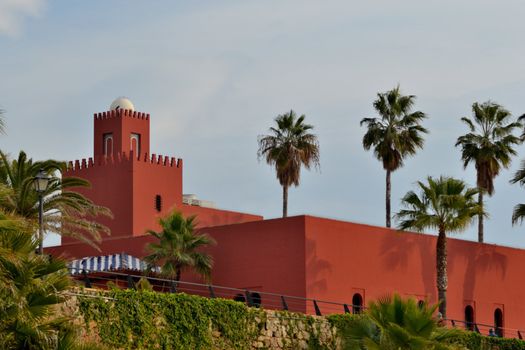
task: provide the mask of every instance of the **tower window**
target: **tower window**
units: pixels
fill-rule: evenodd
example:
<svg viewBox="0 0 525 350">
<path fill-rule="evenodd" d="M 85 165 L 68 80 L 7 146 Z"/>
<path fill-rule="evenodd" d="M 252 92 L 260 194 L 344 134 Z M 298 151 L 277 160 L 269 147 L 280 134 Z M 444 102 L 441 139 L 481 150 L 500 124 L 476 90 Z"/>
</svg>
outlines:
<svg viewBox="0 0 525 350">
<path fill-rule="evenodd" d="M 155 208 L 157 212 L 160 212 L 162 209 L 162 200 L 161 195 L 156 195 L 155 198 Z"/>
<path fill-rule="evenodd" d="M 141 156 L 140 155 L 140 134 L 136 133 L 131 133 L 130 138 L 130 151 L 132 151 L 135 157 Z"/>
<path fill-rule="evenodd" d="M 103 135 L 103 145 L 104 155 L 107 156 L 112 154 L 113 152 L 113 134 L 111 133 L 107 133 Z"/>
</svg>

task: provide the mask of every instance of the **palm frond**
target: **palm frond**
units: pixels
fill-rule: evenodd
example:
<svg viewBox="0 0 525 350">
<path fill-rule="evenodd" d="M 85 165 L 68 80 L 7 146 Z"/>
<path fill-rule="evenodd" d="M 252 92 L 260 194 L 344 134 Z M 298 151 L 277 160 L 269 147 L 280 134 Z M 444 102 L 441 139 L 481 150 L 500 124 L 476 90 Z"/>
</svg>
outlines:
<svg viewBox="0 0 525 350">
<path fill-rule="evenodd" d="M 290 112 L 278 116 L 275 120 L 277 128 L 271 126 L 269 135 L 259 135 L 258 140 L 259 147 L 257 152 L 259 160 L 264 158 L 267 163 L 275 167 L 277 179 L 282 186 L 298 186 L 300 181 L 300 171 L 302 166 L 309 170 L 312 167 L 319 168 L 320 160 L 319 143 L 316 135 L 310 132 L 314 126 L 304 123 L 305 117 L 303 114 L 299 118 L 292 109 Z"/>
<path fill-rule="evenodd" d="M 165 217 L 158 219 L 162 230 L 158 232 L 151 230 L 146 231 L 157 240 L 148 244 L 146 249 L 149 253 L 144 259 L 150 266 L 157 265 L 161 265 L 161 273 L 165 276 L 171 278 L 179 278 L 183 269 L 193 269 L 207 281 L 209 281 L 213 264 L 213 258 L 209 255 L 201 250 L 215 244 L 215 240 L 206 234 L 201 232 L 196 232 L 196 216 L 191 216 L 186 218 L 179 212 L 175 211 Z"/>
</svg>

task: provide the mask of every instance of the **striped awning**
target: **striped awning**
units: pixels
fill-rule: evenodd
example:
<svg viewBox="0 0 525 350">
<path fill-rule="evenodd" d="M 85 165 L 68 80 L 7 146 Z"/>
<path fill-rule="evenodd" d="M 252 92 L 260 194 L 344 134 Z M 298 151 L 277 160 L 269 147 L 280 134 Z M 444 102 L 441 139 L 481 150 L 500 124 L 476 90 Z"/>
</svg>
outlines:
<svg viewBox="0 0 525 350">
<path fill-rule="evenodd" d="M 147 263 L 138 258 L 125 253 L 119 253 L 121 254 L 116 254 L 101 256 L 92 256 L 74 260 L 68 263 L 68 267 L 71 269 L 71 273 L 74 274 L 82 273 L 82 271 L 91 272 L 116 271 L 119 270 L 150 271 L 159 272 L 161 268 L 157 267 L 152 269 L 148 269 Z"/>
</svg>

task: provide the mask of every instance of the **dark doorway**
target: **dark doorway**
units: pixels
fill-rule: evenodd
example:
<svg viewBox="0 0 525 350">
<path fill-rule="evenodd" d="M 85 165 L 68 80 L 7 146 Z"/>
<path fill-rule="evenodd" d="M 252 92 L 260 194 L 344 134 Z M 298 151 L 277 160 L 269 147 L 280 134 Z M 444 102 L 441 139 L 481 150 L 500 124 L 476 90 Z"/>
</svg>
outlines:
<svg viewBox="0 0 525 350">
<path fill-rule="evenodd" d="M 469 305 L 465 307 L 465 328 L 469 330 L 473 331 L 475 327 L 474 326 L 474 310 L 472 306 Z"/>
<path fill-rule="evenodd" d="M 497 308 L 494 312 L 494 324 L 495 332 L 498 337 L 503 337 L 503 313 L 501 309 L 499 308 Z"/>
<path fill-rule="evenodd" d="M 362 296 L 358 293 L 355 293 L 353 296 L 352 301 L 352 305 L 353 313 L 355 314 L 359 314 L 362 312 L 363 306 L 363 300 Z"/>
</svg>

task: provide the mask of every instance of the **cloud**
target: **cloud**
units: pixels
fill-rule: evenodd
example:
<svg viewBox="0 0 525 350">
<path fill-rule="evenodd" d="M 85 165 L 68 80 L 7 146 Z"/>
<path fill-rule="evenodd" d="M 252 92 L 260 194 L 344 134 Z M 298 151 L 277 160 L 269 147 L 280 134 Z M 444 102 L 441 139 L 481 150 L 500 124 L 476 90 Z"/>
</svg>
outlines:
<svg viewBox="0 0 525 350">
<path fill-rule="evenodd" d="M 39 16 L 43 8 L 44 8 L 45 0 L 0 0 L 0 35 L 15 36 L 20 32 L 23 21 L 25 17 L 35 17 Z"/>
</svg>

